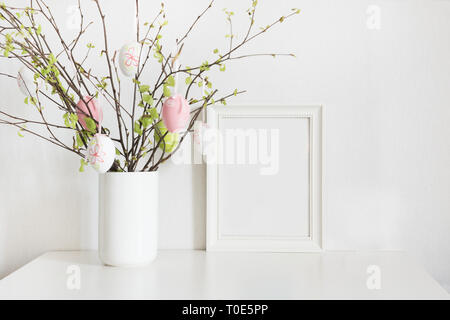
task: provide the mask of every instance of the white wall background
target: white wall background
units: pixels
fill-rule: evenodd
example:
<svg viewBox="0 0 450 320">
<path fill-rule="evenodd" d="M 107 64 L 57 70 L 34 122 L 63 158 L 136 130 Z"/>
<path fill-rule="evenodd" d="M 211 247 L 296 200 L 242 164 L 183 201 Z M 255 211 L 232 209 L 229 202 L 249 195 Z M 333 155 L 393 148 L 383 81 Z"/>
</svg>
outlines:
<svg viewBox="0 0 450 320">
<path fill-rule="evenodd" d="M 299 58 L 261 58 L 229 64 L 225 73 L 213 79 L 219 88 L 247 89 L 248 93 L 232 101 L 239 104 L 323 104 L 325 108 L 325 180 L 326 248 L 332 250 L 361 250 L 400 249 L 417 258 L 436 279 L 445 285 L 450 283 L 450 98 L 450 0 L 393 0 L 387 1 L 337 0 L 262 0 L 257 17 L 257 26 L 262 26 L 294 7 L 302 8 L 302 14 L 280 26 L 250 46 L 246 52 L 295 52 Z M 97 207 L 97 175 L 91 171 L 78 173 L 79 160 L 71 154 L 29 136 L 20 139 L 13 128 L 0 126 L 0 278 L 44 252 L 53 249 L 96 249 Z M 168 163 L 161 171 L 160 248 L 205 248 L 205 168 L 201 166 L 177 166 Z M 215 47 L 225 48 L 227 28 L 222 8 L 226 7 L 242 13 L 235 24 L 238 36 L 244 33 L 246 1 L 218 0 L 216 7 L 197 27 L 185 48 L 183 62 L 189 65 L 207 60 Z M 131 39 L 133 8 L 130 1 L 104 1 L 111 30 L 111 46 L 117 48 Z M 169 22 L 167 40 L 182 34 L 209 0 L 171 1 L 167 5 Z M 1 109 L 25 115 L 31 112 L 12 80 L 1 78 Z M 50 0 L 62 25 L 70 18 L 70 7 L 76 4 L 75 0 L 58 1 Z M 367 29 L 367 7 L 374 4 L 381 9 L 380 30 Z M 0 60 L 1 71 L 16 73 L 19 64 Z M 156 11 L 157 5 L 143 0 L 144 14 L 150 19 Z M 91 33 L 87 37 L 100 45 L 100 34 Z M 72 37 L 75 31 L 66 28 L 63 34 Z M 87 15 L 91 19 L 96 13 L 92 10 Z"/>
</svg>

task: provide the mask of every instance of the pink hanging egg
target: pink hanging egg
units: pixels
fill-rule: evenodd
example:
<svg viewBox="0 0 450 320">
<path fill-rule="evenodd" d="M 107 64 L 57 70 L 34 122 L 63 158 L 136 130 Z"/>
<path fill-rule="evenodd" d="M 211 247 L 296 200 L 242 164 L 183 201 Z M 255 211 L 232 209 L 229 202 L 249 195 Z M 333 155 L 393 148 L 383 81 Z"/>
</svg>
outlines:
<svg viewBox="0 0 450 320">
<path fill-rule="evenodd" d="M 188 102 L 185 98 L 178 94 L 171 97 L 164 102 L 162 109 L 162 118 L 165 126 L 169 132 L 173 133 L 183 131 L 186 127 L 188 123 L 190 116 L 190 106 Z"/>
<path fill-rule="evenodd" d="M 102 109 L 99 104 L 98 100 L 94 98 L 89 96 L 85 96 L 84 99 L 79 101 L 77 105 L 77 113 L 80 124 L 82 125 L 84 129 L 88 130 L 88 128 L 85 121 L 86 117 L 92 118 L 99 123 L 103 121 L 103 113 Z"/>
</svg>

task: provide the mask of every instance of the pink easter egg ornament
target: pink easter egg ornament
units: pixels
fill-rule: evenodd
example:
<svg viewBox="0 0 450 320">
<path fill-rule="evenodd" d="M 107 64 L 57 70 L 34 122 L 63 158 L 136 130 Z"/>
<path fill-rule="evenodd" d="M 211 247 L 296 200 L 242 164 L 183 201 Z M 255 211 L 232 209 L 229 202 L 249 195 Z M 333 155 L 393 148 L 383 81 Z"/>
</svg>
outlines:
<svg viewBox="0 0 450 320">
<path fill-rule="evenodd" d="M 78 118 L 80 123 L 84 129 L 89 130 L 86 124 L 85 120 L 88 116 L 88 118 L 92 118 L 99 123 L 101 123 L 103 119 L 103 112 L 98 100 L 94 98 L 89 96 L 85 96 L 84 99 L 80 100 L 77 105 L 77 112 Z"/>
<path fill-rule="evenodd" d="M 162 118 L 165 126 L 169 132 L 174 133 L 183 131 L 186 127 L 188 123 L 190 116 L 190 106 L 188 102 L 185 98 L 178 94 L 171 97 L 164 102 L 162 109 Z"/>
</svg>

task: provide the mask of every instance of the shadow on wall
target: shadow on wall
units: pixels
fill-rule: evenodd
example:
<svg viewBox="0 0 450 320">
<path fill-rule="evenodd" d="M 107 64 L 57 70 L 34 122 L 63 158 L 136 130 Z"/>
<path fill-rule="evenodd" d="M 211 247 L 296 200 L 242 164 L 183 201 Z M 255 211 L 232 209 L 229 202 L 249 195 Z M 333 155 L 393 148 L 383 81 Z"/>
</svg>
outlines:
<svg viewBox="0 0 450 320">
<path fill-rule="evenodd" d="M 159 249 L 205 249 L 206 245 L 206 166 L 202 164 L 191 165 L 174 163 L 171 159 L 160 168 L 159 174 L 160 192 L 159 197 L 160 201 L 159 222 Z"/>
<path fill-rule="evenodd" d="M 33 148 L 27 148 L 27 144 L 35 142 L 33 137 L 26 137 L 8 156 L 2 156 L 3 165 L 0 169 L 0 187 L 1 191 L 0 197 L 0 279 L 8 274 L 46 251 L 58 250 L 95 249 L 97 244 L 97 218 L 96 213 L 97 201 L 97 177 L 93 172 L 78 173 L 78 159 L 68 153 L 62 152 L 54 152 L 52 145 L 42 144 L 33 144 Z M 1 131 L 11 131 L 5 128 Z M 12 132 L 7 132 L 10 137 Z"/>
</svg>

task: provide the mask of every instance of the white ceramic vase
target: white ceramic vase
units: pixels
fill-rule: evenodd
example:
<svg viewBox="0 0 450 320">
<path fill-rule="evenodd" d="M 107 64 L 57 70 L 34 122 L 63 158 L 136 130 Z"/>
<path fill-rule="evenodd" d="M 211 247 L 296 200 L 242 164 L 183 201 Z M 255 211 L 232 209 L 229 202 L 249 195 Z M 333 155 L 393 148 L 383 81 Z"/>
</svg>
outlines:
<svg viewBox="0 0 450 320">
<path fill-rule="evenodd" d="M 102 262 L 106 265 L 122 267 L 141 266 L 149 264 L 156 258 L 157 252 L 158 226 L 158 172 L 137 172 L 135 173 L 108 173 L 99 175 L 99 255 Z"/>
</svg>

